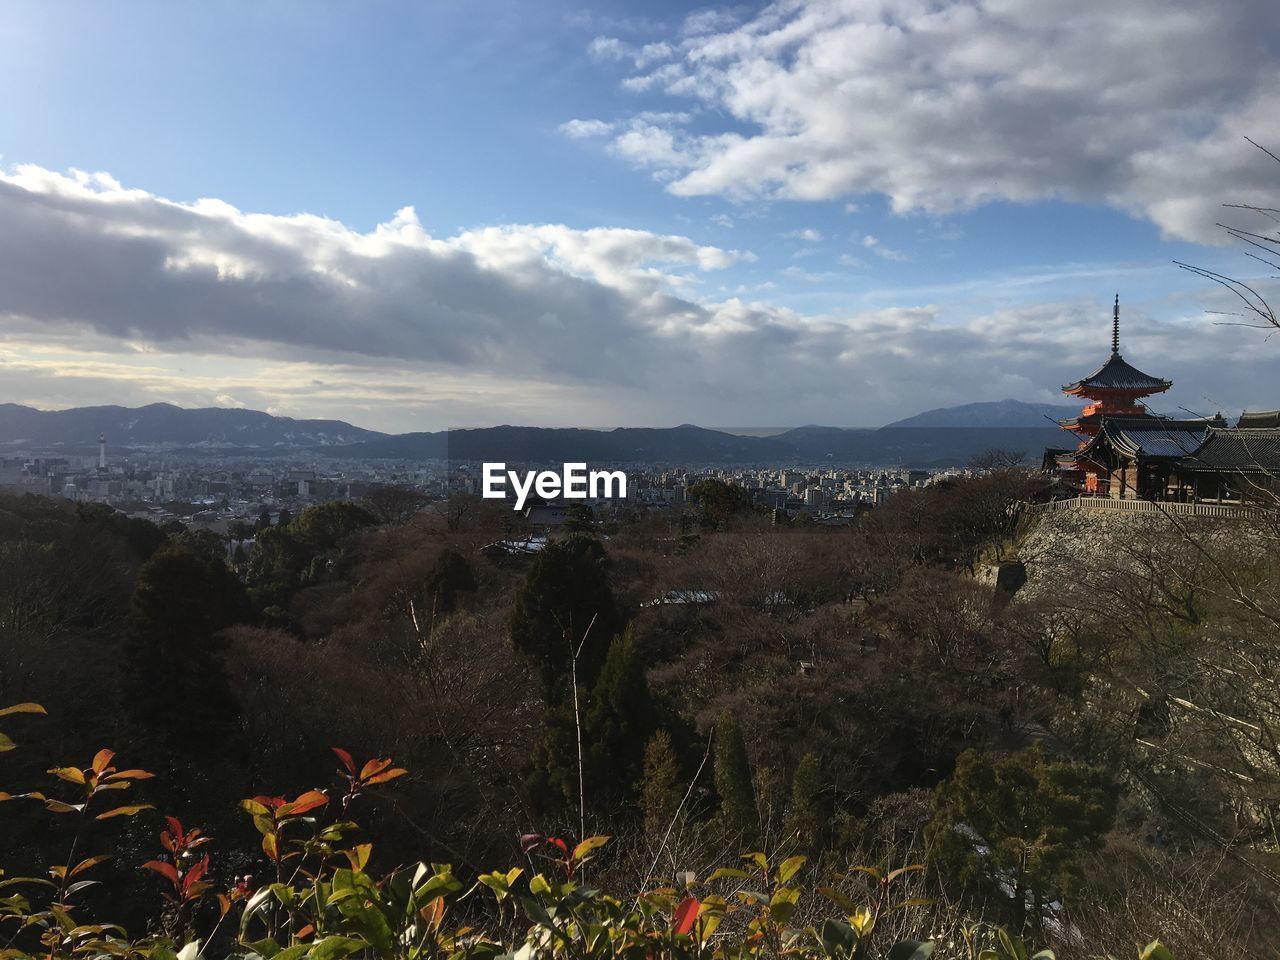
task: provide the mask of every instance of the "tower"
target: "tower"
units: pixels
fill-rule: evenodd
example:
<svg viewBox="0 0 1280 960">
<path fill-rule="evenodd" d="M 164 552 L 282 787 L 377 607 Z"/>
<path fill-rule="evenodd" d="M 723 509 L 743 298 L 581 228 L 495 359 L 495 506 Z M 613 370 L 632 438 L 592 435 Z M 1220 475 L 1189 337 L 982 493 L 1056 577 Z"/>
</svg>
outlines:
<svg viewBox="0 0 1280 960">
<path fill-rule="evenodd" d="M 1077 434 L 1081 448 L 1097 434 L 1104 417 L 1144 418 L 1152 416 L 1140 401 L 1144 397 L 1167 391 L 1173 385 L 1171 381 L 1150 376 L 1135 368 L 1124 360 L 1120 352 L 1119 311 L 1119 296 L 1117 292 L 1113 309 L 1112 346 L 1110 358 L 1095 373 L 1062 388 L 1065 394 L 1094 401 L 1084 407 L 1080 415 L 1060 422 L 1061 426 Z"/>
<path fill-rule="evenodd" d="M 99 437 L 99 447 L 98 470 L 106 470 L 106 440 L 105 433 L 101 433 Z"/>
</svg>

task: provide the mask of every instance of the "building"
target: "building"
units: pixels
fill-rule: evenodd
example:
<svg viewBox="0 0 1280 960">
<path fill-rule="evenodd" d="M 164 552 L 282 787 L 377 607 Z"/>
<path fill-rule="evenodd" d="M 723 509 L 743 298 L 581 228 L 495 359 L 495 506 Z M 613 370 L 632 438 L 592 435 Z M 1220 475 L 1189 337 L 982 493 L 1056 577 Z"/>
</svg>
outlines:
<svg viewBox="0 0 1280 960">
<path fill-rule="evenodd" d="M 1142 399 L 1167 391 L 1173 382 L 1146 374 L 1125 361 L 1120 352 L 1118 294 L 1113 311 L 1111 356 L 1091 375 L 1061 388 L 1065 394 L 1090 401 L 1078 416 L 1059 422 L 1078 439 L 1075 449 L 1047 449 L 1044 462 L 1067 488 L 1080 495 L 1164 501 L 1242 502 L 1280 489 L 1274 479 L 1280 475 L 1280 412 L 1244 413 L 1235 427 L 1230 427 L 1220 413 L 1210 418 L 1175 419 L 1151 414 Z"/>
</svg>

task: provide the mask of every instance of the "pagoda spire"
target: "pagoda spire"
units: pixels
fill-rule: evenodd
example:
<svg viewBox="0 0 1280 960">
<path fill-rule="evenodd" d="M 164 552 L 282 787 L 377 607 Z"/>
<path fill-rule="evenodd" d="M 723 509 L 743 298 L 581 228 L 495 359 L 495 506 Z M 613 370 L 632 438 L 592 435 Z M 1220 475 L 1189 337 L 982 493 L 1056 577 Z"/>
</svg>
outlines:
<svg viewBox="0 0 1280 960">
<path fill-rule="evenodd" d="M 1119 294 L 1116 292 L 1113 313 L 1113 326 L 1112 349 L 1113 355 L 1119 355 Z"/>
</svg>

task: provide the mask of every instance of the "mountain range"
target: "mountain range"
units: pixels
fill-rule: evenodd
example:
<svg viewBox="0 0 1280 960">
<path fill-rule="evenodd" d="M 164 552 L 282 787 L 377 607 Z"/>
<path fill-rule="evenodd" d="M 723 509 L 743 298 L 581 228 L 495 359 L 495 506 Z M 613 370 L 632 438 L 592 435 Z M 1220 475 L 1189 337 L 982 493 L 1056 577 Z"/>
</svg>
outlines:
<svg viewBox="0 0 1280 960">
<path fill-rule="evenodd" d="M 226 408 L 186 409 L 163 403 L 136 408 L 105 406 L 46 411 L 15 404 L 0 404 L 0 451 L 56 451 L 83 456 L 96 450 L 98 435 L 106 435 L 112 452 L 165 450 L 249 455 L 308 454 L 318 457 L 358 459 L 442 459 L 536 463 L 583 461 L 590 463 L 665 462 L 676 464 L 737 463 L 821 463 L 934 466 L 962 463 L 977 452 L 995 447 L 1023 451 L 1035 458 L 1044 447 L 1063 444 L 1063 433 L 1052 421 L 1075 414 L 1077 407 L 1006 400 L 931 410 L 879 428 L 798 427 L 768 436 L 750 436 L 686 425 L 670 428 L 619 428 L 611 430 L 506 426 L 389 435 L 333 420 L 300 420 L 256 411 Z"/>
</svg>

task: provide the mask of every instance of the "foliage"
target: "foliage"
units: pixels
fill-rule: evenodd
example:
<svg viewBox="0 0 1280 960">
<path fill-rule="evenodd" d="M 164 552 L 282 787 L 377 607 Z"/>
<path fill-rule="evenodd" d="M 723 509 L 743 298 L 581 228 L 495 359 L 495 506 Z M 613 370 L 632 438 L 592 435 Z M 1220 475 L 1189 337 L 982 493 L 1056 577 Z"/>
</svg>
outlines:
<svg viewBox="0 0 1280 960">
<path fill-rule="evenodd" d="M 173 546 L 159 551 L 141 568 L 131 601 L 122 655 L 121 693 L 127 711 L 153 737 L 205 751 L 222 743 L 235 719 L 235 703 L 216 655 L 219 631 L 253 616 L 243 587 L 221 560 Z"/>
<path fill-rule="evenodd" d="M 760 824 L 751 769 L 742 735 L 735 718 L 729 710 L 721 715 L 714 732 L 713 751 L 715 784 L 720 803 L 718 817 L 720 829 L 742 846 L 750 846 L 759 839 Z"/>
<path fill-rule="evenodd" d="M 606 553 L 600 541 L 583 534 L 574 534 L 550 544 L 539 553 L 515 599 L 510 628 L 514 648 L 531 659 L 539 670 L 548 700 L 559 699 L 569 690 L 570 674 L 576 670 L 578 684 L 590 686 L 599 673 L 613 637 L 622 630 L 624 618 L 615 601 L 608 577 Z"/>
<path fill-rule="evenodd" d="M 728 483 L 717 478 L 709 478 L 689 486 L 686 492 L 688 499 L 697 505 L 699 519 L 703 526 L 712 527 L 721 526 L 735 516 L 751 511 L 752 503 L 750 494 L 740 486 Z"/>
<path fill-rule="evenodd" d="M 930 827 L 932 858 L 940 868 L 963 880 L 976 881 L 985 894 L 1006 901 L 1007 916 L 1019 933 L 1028 917 L 1038 925 L 1042 922 L 1046 903 L 1069 892 L 1079 876 L 1079 853 L 1097 847 L 1115 818 L 1115 785 L 1103 769 L 1047 759 L 1038 744 L 1011 756 L 994 758 L 970 749 L 960 756 L 952 780 L 939 786 L 935 796 L 935 818 Z"/>
<path fill-rule="evenodd" d="M 887 943 L 880 931 L 892 915 L 926 905 L 922 901 L 898 898 L 896 885 L 918 865 L 883 873 L 867 866 L 851 871 L 869 879 L 870 889 L 860 901 L 832 886 L 818 891 L 830 906 L 806 923 L 800 902 L 813 896 L 801 881 L 807 860 L 799 855 L 775 863 L 758 851 L 743 856 L 743 866 L 717 869 L 702 879 L 687 875 L 680 887 L 647 884 L 635 898 L 615 897 L 587 883 L 588 865 L 600 855 L 610 838 L 596 835 L 577 842 L 531 834 L 523 838 L 524 851 L 547 866 L 480 873 L 469 888 L 448 865 L 420 863 L 375 873 L 373 844 L 363 838 L 353 813 L 366 795 L 406 775 L 387 758 L 358 762 L 347 750 L 333 749 L 340 763 L 337 785 L 293 796 L 259 795 L 240 803 L 260 837 L 260 849 L 274 876 L 257 885 L 251 876 L 219 880 L 211 836 L 167 816 L 160 832 L 160 854 L 138 866 L 156 876 L 164 919 L 148 936 L 133 940 L 121 926 L 92 917 L 81 895 L 96 883 L 88 878 L 110 854 L 81 855 L 78 848 L 87 824 L 136 817 L 151 809 L 147 804 L 107 804 L 99 799 L 152 776 L 144 770 L 115 768 L 111 751 L 101 749 L 87 768 L 57 767 L 50 773 L 73 788 L 79 802 L 56 800 L 34 792 L 0 799 L 42 802 L 48 811 L 76 821 L 67 863 L 49 867 L 48 877 L 5 877 L 0 882 L 0 931 L 5 959 L 99 957 L 193 960 L 205 950 L 255 960 L 358 958 L 362 960 L 490 960 L 506 955 L 594 960 L 736 960 L 785 956 L 801 960 L 928 960 L 937 945 L 928 939 Z M 967 931 L 967 955 L 974 960 L 1026 960 L 1028 948 L 1001 929 Z M 1142 960 L 1167 960 L 1169 952 L 1155 942 L 1142 951 Z M 34 704 L 0 710 L 0 716 L 42 711 Z"/>
</svg>

